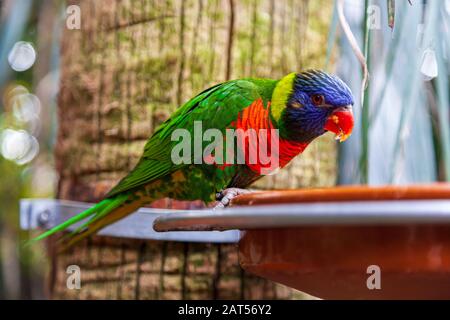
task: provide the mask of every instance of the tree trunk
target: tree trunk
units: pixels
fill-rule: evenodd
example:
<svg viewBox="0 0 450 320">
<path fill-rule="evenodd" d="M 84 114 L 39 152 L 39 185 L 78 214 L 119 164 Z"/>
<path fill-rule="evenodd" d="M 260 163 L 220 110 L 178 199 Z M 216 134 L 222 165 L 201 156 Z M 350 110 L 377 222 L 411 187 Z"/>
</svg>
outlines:
<svg viewBox="0 0 450 320">
<path fill-rule="evenodd" d="M 151 1 L 81 0 L 71 2 L 81 6 L 81 30 L 65 30 L 62 40 L 61 85 L 59 100 L 59 132 L 56 150 L 56 160 L 60 178 L 58 198 L 96 202 L 124 175 L 133 167 L 140 155 L 146 140 L 157 125 L 164 121 L 177 106 L 205 88 L 222 81 L 243 76 L 242 64 L 251 66 L 250 75 L 278 77 L 282 76 L 282 67 L 298 65 L 298 46 L 306 41 L 298 36 L 293 43 L 281 43 L 280 29 L 307 29 L 306 21 L 281 21 L 281 15 L 292 10 L 306 10 L 305 5 L 297 6 L 294 1 L 276 1 L 276 13 L 270 13 L 269 8 L 275 6 L 271 0 L 259 1 L 255 12 L 253 1 L 221 0 L 199 1 Z M 133 240 L 102 237 L 93 237 L 63 255 L 54 255 L 51 285 L 54 298 L 170 299 L 189 298 L 260 298 L 267 299 L 296 297 L 290 289 L 244 273 L 238 263 L 236 245 L 223 245 Z M 325 137 L 281 175 L 264 179 L 258 186 L 268 188 L 334 184 L 335 175 L 334 143 Z M 303 56 L 312 56 L 316 61 L 301 61 L 311 67 L 323 65 L 325 42 L 321 48 L 315 39 L 311 48 L 302 48 Z M 81 290 L 69 290 L 66 286 L 66 267 L 73 264 L 81 267 Z M 308 9 L 313 19 L 318 19 L 316 13 L 322 11 L 319 19 L 325 19 L 331 11 L 329 2 L 324 0 Z M 174 208 L 197 208 L 199 203 L 176 202 L 165 198 L 151 206 Z M 329 21 L 319 21 L 313 25 L 324 29 L 311 32 L 325 32 Z M 308 32 L 300 33 L 307 38 Z M 250 56 L 247 50 L 253 48 Z"/>
</svg>

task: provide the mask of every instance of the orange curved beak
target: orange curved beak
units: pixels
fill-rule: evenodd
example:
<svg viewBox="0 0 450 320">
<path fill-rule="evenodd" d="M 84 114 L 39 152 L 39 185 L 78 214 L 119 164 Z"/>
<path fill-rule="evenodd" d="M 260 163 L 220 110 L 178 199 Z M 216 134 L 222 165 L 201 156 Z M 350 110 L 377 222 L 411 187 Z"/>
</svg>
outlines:
<svg viewBox="0 0 450 320">
<path fill-rule="evenodd" d="M 336 134 L 336 140 L 343 142 L 348 139 L 351 134 L 353 130 L 354 124 L 354 119 L 352 110 L 352 106 L 346 106 L 337 109 L 329 116 L 325 124 L 324 129 L 328 131 L 332 132 Z"/>
</svg>

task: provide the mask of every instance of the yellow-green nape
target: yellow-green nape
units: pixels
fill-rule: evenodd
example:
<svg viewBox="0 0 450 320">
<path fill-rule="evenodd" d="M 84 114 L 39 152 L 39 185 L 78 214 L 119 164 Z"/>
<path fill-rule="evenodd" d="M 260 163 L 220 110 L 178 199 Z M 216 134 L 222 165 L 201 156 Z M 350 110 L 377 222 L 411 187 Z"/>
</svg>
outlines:
<svg viewBox="0 0 450 320">
<path fill-rule="evenodd" d="M 274 120 L 278 122 L 281 116 L 283 111 L 285 108 L 289 98 L 293 91 L 294 85 L 294 81 L 297 74 L 293 72 L 280 79 L 275 88 L 272 95 L 271 108 L 271 113 Z"/>
</svg>

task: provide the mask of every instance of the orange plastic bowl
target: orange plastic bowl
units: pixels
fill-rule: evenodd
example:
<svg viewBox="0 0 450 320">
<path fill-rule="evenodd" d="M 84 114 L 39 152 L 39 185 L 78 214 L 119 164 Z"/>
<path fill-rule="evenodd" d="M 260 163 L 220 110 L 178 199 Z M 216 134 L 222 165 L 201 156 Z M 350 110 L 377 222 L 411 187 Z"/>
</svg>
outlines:
<svg viewBox="0 0 450 320">
<path fill-rule="evenodd" d="M 428 221 L 425 212 L 424 220 L 393 224 L 385 223 L 380 217 L 380 222 L 367 225 L 317 225 L 280 228 L 248 229 L 244 231 L 239 244 L 241 266 L 247 271 L 322 298 L 331 299 L 450 299 L 450 224 Z M 232 203 L 239 206 L 296 203 L 370 201 L 381 201 L 385 202 L 403 200 L 417 200 L 430 201 L 442 199 L 450 200 L 450 184 L 437 184 L 425 186 L 397 187 L 393 186 L 379 188 L 363 187 L 341 187 L 329 189 L 296 190 L 267 192 L 245 195 Z"/>
</svg>

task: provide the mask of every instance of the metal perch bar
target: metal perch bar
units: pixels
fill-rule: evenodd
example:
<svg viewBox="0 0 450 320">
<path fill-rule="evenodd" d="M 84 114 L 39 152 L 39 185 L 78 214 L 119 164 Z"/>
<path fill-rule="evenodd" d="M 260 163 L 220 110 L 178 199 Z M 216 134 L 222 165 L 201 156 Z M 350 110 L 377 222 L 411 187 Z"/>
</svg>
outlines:
<svg viewBox="0 0 450 320">
<path fill-rule="evenodd" d="M 390 225 L 450 223 L 450 200 L 414 200 L 410 201 L 398 200 L 396 201 L 355 201 L 299 204 L 270 205 L 247 207 L 235 207 L 219 211 L 204 210 L 200 211 L 186 211 L 162 215 L 155 220 L 154 229 L 158 231 L 191 230 L 216 230 L 284 228 L 303 226 L 317 226 L 330 225 L 334 226 L 345 225 L 367 226 L 372 225 Z"/>
</svg>

